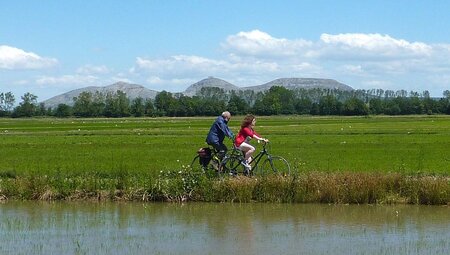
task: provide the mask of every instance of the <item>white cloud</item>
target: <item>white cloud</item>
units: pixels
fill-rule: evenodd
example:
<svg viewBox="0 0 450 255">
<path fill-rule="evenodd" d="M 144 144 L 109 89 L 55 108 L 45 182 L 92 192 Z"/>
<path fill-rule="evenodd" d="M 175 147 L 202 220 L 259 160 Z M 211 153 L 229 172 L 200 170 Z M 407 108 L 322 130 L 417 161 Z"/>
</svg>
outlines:
<svg viewBox="0 0 450 255">
<path fill-rule="evenodd" d="M 76 72 L 79 74 L 89 75 L 100 74 L 108 74 L 110 71 L 107 67 L 103 65 L 99 66 L 91 65 L 85 65 L 83 66 L 78 68 Z"/>
<path fill-rule="evenodd" d="M 345 64 L 337 69 L 341 71 L 344 73 L 351 75 L 357 75 L 362 76 L 366 75 L 366 72 L 365 72 L 363 67 L 360 65 Z"/>
<path fill-rule="evenodd" d="M 43 76 L 39 77 L 36 81 L 36 84 L 41 85 L 52 85 L 50 86 L 59 85 L 63 86 L 68 85 L 85 85 L 85 86 L 97 84 L 99 83 L 99 78 L 95 76 L 89 75 L 86 76 L 82 75 L 64 75 L 55 77 L 49 76 Z"/>
<path fill-rule="evenodd" d="M 258 30 L 254 30 L 249 32 L 240 32 L 237 34 L 228 36 L 225 43 L 222 44 L 222 47 L 227 50 L 244 56 L 250 56 L 266 58 L 281 57 L 289 57 L 303 55 L 313 44 L 312 42 L 301 39 L 294 40 L 290 40 L 283 38 L 275 38 L 264 32 Z"/>
<path fill-rule="evenodd" d="M 48 58 L 42 57 L 32 52 L 27 52 L 21 49 L 5 45 L 0 45 L 0 69 L 6 69 L 10 70 L 21 69 L 38 69 L 47 68 L 55 65 L 58 61 L 53 58 Z"/>
<path fill-rule="evenodd" d="M 383 80 L 367 80 L 363 82 L 364 87 L 369 88 L 374 88 L 389 89 L 393 89 L 392 86 L 393 85 L 392 82 Z"/>
<path fill-rule="evenodd" d="M 103 85 L 107 85 L 109 83 L 124 82 L 132 84 L 134 84 L 133 80 L 130 79 L 125 76 L 121 75 L 122 74 L 118 74 L 114 76 L 109 80 L 112 82 L 108 82 L 108 80 L 105 80 Z"/>
<path fill-rule="evenodd" d="M 184 91 L 187 87 L 188 86 L 198 81 L 200 79 L 186 78 L 182 79 L 176 78 L 163 78 L 156 76 L 149 76 L 145 81 L 149 86 L 149 88 L 159 91 L 164 90 L 172 92 L 177 92 Z"/>
<path fill-rule="evenodd" d="M 335 35 L 325 34 L 320 35 L 320 41 L 318 45 L 318 55 L 324 58 L 333 58 L 343 60 L 357 59 L 361 61 L 384 60 L 411 58 L 425 58 L 430 56 L 432 52 L 432 46 L 419 42 L 414 42 L 412 43 L 405 40 L 392 38 L 388 35 L 348 33 Z"/>
<path fill-rule="evenodd" d="M 159 77 L 155 76 L 152 76 L 148 78 L 147 81 L 150 84 L 160 84 L 165 82 L 164 80 Z"/>
<path fill-rule="evenodd" d="M 229 64 L 225 61 L 220 61 L 197 56 L 176 55 L 166 59 L 146 59 L 138 57 L 136 61 L 136 68 L 133 69 L 133 71 L 137 71 L 137 69 L 146 71 L 150 73 L 163 73 L 170 72 L 172 76 L 189 76 L 190 73 L 205 74 L 223 69 Z"/>
<path fill-rule="evenodd" d="M 14 84 L 19 85 L 25 85 L 29 84 L 29 81 L 27 80 L 18 80 L 14 82 Z"/>
</svg>

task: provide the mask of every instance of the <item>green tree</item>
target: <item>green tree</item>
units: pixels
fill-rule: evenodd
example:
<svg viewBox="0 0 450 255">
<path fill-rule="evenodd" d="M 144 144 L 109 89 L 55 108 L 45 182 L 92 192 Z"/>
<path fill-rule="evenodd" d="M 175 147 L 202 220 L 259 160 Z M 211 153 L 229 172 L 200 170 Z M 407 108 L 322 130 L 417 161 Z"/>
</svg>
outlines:
<svg viewBox="0 0 450 255">
<path fill-rule="evenodd" d="M 384 105 L 382 99 L 378 97 L 376 98 L 371 98 L 369 101 L 369 112 L 376 115 L 381 114 L 384 112 Z"/>
<path fill-rule="evenodd" d="M 105 108 L 105 95 L 102 93 L 98 91 L 96 91 L 92 96 L 92 103 L 90 107 L 91 116 L 96 117 L 102 116 Z"/>
<path fill-rule="evenodd" d="M 121 117 L 125 117 L 130 116 L 130 100 L 127 96 L 126 93 L 120 90 L 118 90 L 116 94 L 118 102 L 119 110 L 118 108 L 119 116 Z"/>
<path fill-rule="evenodd" d="M 280 86 L 273 86 L 263 95 L 262 100 L 258 100 L 255 102 L 254 109 L 257 114 L 271 115 L 286 114 L 290 114 L 295 113 L 294 98 L 294 93 L 284 87 Z"/>
<path fill-rule="evenodd" d="M 176 100 L 171 93 L 163 90 L 164 91 L 162 91 L 156 95 L 154 104 L 156 109 L 159 113 L 161 115 L 173 116 L 173 113 L 176 112 Z"/>
<path fill-rule="evenodd" d="M 359 115 L 368 115 L 369 111 L 369 110 L 366 104 L 362 100 L 355 97 L 353 97 L 344 102 L 343 107 L 343 114 L 346 115 L 350 116 Z"/>
<path fill-rule="evenodd" d="M 58 104 L 54 112 L 55 117 L 62 118 L 68 117 L 72 115 L 72 107 L 66 104 Z"/>
<path fill-rule="evenodd" d="M 14 110 L 12 116 L 13 117 L 31 117 L 36 115 L 37 109 L 37 96 L 34 95 L 28 92 L 21 97 L 22 101 Z"/>
<path fill-rule="evenodd" d="M 302 97 L 300 98 L 295 100 L 294 104 L 295 110 L 297 114 L 310 114 L 311 112 L 312 107 L 313 103 L 312 103 L 311 99 L 310 99 L 306 97 Z"/>
<path fill-rule="evenodd" d="M 0 93 L 0 117 L 3 116 L 8 116 L 11 112 L 15 103 L 15 98 L 12 92 L 10 92 L 2 93 L 4 92 Z"/>
<path fill-rule="evenodd" d="M 386 99 L 385 101 L 384 114 L 391 115 L 400 115 L 401 113 L 401 109 L 397 101 L 393 99 Z"/>
<path fill-rule="evenodd" d="M 39 104 L 36 111 L 36 116 L 43 116 L 47 115 L 48 111 L 47 113 L 47 107 L 46 109 L 45 103 L 42 102 L 40 103 Z"/>
<path fill-rule="evenodd" d="M 74 97 L 73 99 L 74 103 L 73 110 L 73 114 L 78 117 L 92 117 L 94 112 L 93 107 L 93 94 L 90 92 L 84 91 L 79 94 L 78 97 Z"/>
<path fill-rule="evenodd" d="M 133 116 L 138 117 L 144 116 L 145 112 L 145 107 L 143 98 L 139 97 L 136 98 L 131 101 L 131 106 L 130 111 Z"/>
<path fill-rule="evenodd" d="M 229 112 L 230 112 L 234 115 L 242 114 L 246 114 L 249 108 L 249 106 L 247 102 L 242 98 L 241 98 L 234 92 L 233 91 L 228 102 L 227 108 Z"/>
<path fill-rule="evenodd" d="M 176 116 L 194 116 L 195 114 L 196 113 L 194 100 L 190 97 L 184 96 L 180 96 L 177 101 L 177 107 Z"/>
<path fill-rule="evenodd" d="M 145 115 L 147 116 L 151 116 L 151 117 L 155 116 L 155 111 L 153 103 L 151 99 L 149 98 L 148 97 L 145 101 Z"/>
<path fill-rule="evenodd" d="M 319 109 L 320 115 L 338 115 L 341 113 L 342 103 L 340 103 L 333 95 L 329 95 L 321 98 L 319 102 Z"/>
<path fill-rule="evenodd" d="M 130 101 L 127 97 L 125 92 L 118 90 L 117 91 L 116 93 L 109 92 L 106 96 L 105 103 L 104 115 L 107 117 L 123 117 L 130 116 Z"/>
</svg>

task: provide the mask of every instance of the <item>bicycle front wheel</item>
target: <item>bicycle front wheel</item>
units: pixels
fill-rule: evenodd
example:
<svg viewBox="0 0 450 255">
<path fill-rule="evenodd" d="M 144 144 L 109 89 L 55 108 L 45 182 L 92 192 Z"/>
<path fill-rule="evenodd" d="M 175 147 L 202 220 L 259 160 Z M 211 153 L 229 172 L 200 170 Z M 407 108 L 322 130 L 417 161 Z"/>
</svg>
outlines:
<svg viewBox="0 0 450 255">
<path fill-rule="evenodd" d="M 261 175 L 275 174 L 283 176 L 287 176 L 290 175 L 290 166 L 288 162 L 283 157 L 277 156 L 269 156 L 263 163 L 261 167 L 258 172 Z"/>
</svg>

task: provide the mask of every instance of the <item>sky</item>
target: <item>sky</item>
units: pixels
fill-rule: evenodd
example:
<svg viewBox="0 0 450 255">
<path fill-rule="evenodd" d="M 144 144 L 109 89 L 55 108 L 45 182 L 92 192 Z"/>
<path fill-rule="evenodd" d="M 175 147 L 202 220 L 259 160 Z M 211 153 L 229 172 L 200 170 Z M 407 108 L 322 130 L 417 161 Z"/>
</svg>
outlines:
<svg viewBox="0 0 450 255">
<path fill-rule="evenodd" d="M 280 78 L 322 78 L 333 79 L 357 89 L 406 90 L 420 92 L 427 90 L 435 97 L 441 97 L 443 90 L 450 90 L 450 34 L 448 30 L 450 1 L 378 0 L 354 1 L 346 0 L 246 1 L 156 0 L 140 1 L 68 0 L 64 1 L 52 0 L 0 0 L 0 92 L 13 92 L 18 102 L 25 92 L 33 93 L 41 101 L 74 89 L 90 86 L 105 86 L 121 81 L 137 84 L 159 91 L 179 92 L 196 82 L 211 76 L 225 80 L 241 87 L 258 85 Z"/>
</svg>

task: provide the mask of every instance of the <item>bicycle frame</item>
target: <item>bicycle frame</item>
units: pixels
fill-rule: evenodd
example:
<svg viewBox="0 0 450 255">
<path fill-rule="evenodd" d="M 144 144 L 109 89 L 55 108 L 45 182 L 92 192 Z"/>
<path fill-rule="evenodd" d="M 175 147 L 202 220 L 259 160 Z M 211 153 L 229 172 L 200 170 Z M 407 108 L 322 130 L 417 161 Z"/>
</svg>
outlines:
<svg viewBox="0 0 450 255">
<path fill-rule="evenodd" d="M 259 151 L 257 155 L 251 158 L 253 159 L 249 162 L 248 163 L 253 166 L 251 171 L 253 171 L 255 169 L 257 169 L 258 165 L 261 160 L 265 154 L 269 159 L 271 156 L 266 147 L 268 143 L 267 142 L 263 142 L 263 147 L 261 151 Z M 232 153 L 226 156 L 227 157 L 232 158 L 233 156 L 237 156 L 240 158 L 239 160 L 241 163 L 244 159 L 243 151 L 240 150 L 235 147 L 234 147 Z M 238 164 L 231 169 L 229 170 L 235 171 L 239 166 Z"/>
<path fill-rule="evenodd" d="M 267 142 L 263 142 L 263 147 L 261 151 L 255 156 L 254 156 L 250 162 L 248 162 L 251 166 L 252 164 L 252 170 L 257 168 L 259 163 L 265 154 L 266 155 L 268 156 L 266 157 L 270 157 L 270 154 L 269 154 L 267 149 L 266 148 Z"/>
</svg>

